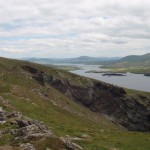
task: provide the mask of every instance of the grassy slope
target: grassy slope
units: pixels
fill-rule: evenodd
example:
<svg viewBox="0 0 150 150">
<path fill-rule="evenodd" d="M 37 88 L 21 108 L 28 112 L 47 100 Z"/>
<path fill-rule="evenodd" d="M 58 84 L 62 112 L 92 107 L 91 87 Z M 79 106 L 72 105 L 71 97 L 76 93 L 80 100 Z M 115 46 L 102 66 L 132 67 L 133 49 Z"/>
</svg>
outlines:
<svg viewBox="0 0 150 150">
<path fill-rule="evenodd" d="M 122 62 L 120 63 L 108 64 L 103 66 L 103 68 L 112 69 L 108 72 L 120 72 L 124 73 L 128 72 L 140 74 L 150 73 L 150 67 L 149 63 L 148 65 L 143 64 L 145 63 L 140 63 L 126 62 Z"/>
<path fill-rule="evenodd" d="M 113 69 L 111 70 L 114 72 L 124 72 L 139 73 L 139 74 L 150 73 L 150 53 L 148 54 L 147 54 L 139 56 L 131 56 L 133 55 L 125 57 L 118 61 L 110 64 L 109 62 L 108 64 L 103 66 L 105 68 Z"/>
<path fill-rule="evenodd" d="M 85 133 L 91 136 L 91 140 L 79 142 L 79 144 L 87 150 L 109 150 L 113 149 L 128 150 L 146 150 L 150 149 L 150 135 L 147 133 L 130 132 L 128 131 L 122 130 L 117 126 L 108 121 L 102 116 L 94 113 L 79 104 L 78 104 L 71 100 L 55 89 L 49 85 L 43 86 L 40 85 L 25 72 L 19 68 L 23 65 L 32 65 L 26 62 L 14 61 L 1 58 L 0 61 L 0 96 L 8 100 L 14 107 L 8 108 L 1 104 L 5 109 L 12 110 L 20 111 L 25 115 L 32 118 L 43 121 L 46 124 L 51 128 L 52 128 L 55 133 L 60 136 L 68 135 L 73 136 L 80 136 Z M 84 78 L 77 77 L 71 74 L 64 71 L 61 71 L 40 65 L 32 64 L 41 70 L 45 71 L 50 74 L 60 75 L 65 78 L 69 78 L 75 84 L 81 84 L 85 85 L 90 82 L 88 79 Z M 2 145 L 11 142 L 7 140 L 12 137 L 9 135 L 0 139 L 0 145 Z M 133 94 L 136 92 L 128 91 L 129 93 Z M 47 96 L 43 96 L 46 92 Z M 4 126 L 0 126 L 0 128 L 4 128 Z"/>
<path fill-rule="evenodd" d="M 120 60 L 123 61 L 136 62 L 141 62 L 150 61 L 150 53 L 146 53 L 148 54 L 140 55 L 130 55 L 123 58 Z"/>
</svg>

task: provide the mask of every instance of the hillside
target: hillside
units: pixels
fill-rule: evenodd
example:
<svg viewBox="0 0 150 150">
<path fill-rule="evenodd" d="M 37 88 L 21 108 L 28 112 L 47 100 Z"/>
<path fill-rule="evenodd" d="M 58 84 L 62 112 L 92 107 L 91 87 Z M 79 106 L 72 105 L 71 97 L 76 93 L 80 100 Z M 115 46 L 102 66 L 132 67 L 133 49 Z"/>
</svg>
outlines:
<svg viewBox="0 0 150 150">
<path fill-rule="evenodd" d="M 81 149 L 90 150 L 122 150 L 120 149 L 129 150 L 141 150 L 150 149 L 150 138 L 148 133 L 150 130 L 150 93 L 126 90 L 122 88 L 113 86 L 102 82 L 75 75 L 65 71 L 24 61 L 15 60 L 0 58 L 0 137 L 0 149 L 26 149 L 23 147 L 30 147 L 30 149 L 34 147 L 41 150 L 50 149 L 59 150 L 66 149 L 70 150 L 71 149 L 77 150 Z M 136 132 L 138 131 L 145 131 L 143 132 Z"/>
<path fill-rule="evenodd" d="M 149 74 L 150 72 L 150 53 L 143 55 L 130 55 L 118 60 L 114 62 L 109 63 L 109 62 L 102 67 L 105 68 L 114 69 L 111 71 L 116 72 L 129 72 L 134 73 L 145 74 Z"/>
<path fill-rule="evenodd" d="M 130 55 L 125 57 L 119 60 L 122 62 L 126 61 L 127 62 L 144 62 L 149 61 L 150 63 L 150 53 L 143 55 Z"/>
</svg>

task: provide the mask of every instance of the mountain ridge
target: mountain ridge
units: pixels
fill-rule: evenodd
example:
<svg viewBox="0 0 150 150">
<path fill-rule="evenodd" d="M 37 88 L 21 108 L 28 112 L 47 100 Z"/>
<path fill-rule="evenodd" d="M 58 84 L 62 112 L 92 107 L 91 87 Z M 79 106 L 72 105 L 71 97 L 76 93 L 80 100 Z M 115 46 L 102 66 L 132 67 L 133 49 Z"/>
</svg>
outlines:
<svg viewBox="0 0 150 150">
<path fill-rule="evenodd" d="M 56 63 L 89 63 L 94 62 L 92 63 L 97 62 L 101 62 L 112 61 L 120 59 L 120 57 L 97 57 L 83 56 L 79 56 L 81 57 L 71 58 L 23 58 L 23 60 L 25 60 L 37 63 L 49 64 Z"/>
<path fill-rule="evenodd" d="M 63 63 L 67 63 L 82 64 L 80 63 L 87 64 L 104 64 L 102 63 L 106 64 L 113 63 L 127 62 L 131 62 L 135 63 L 133 62 L 147 63 L 149 62 L 150 64 L 150 53 L 146 53 L 148 54 L 140 55 L 130 55 L 123 57 L 95 57 L 85 56 L 81 56 L 74 58 L 33 58 L 35 57 L 31 58 L 23 58 L 23 60 L 26 60 L 32 62 L 46 64 Z"/>
<path fill-rule="evenodd" d="M 134 61 L 132 62 L 137 61 L 150 61 L 150 53 L 146 53 L 148 54 L 140 55 L 131 55 L 124 57 L 121 59 L 119 60 L 122 61 L 132 61 L 130 62 Z"/>
</svg>

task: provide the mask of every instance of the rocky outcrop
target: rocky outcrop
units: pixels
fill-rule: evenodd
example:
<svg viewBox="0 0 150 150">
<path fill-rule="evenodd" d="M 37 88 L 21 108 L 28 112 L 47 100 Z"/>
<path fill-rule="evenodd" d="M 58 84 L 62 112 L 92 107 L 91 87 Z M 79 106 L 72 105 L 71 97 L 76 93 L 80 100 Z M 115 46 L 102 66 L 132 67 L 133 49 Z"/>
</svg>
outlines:
<svg viewBox="0 0 150 150">
<path fill-rule="evenodd" d="M 21 140 L 20 139 L 26 140 L 24 139 L 34 139 L 44 137 L 49 137 L 53 136 L 53 132 L 46 127 L 43 123 L 33 120 L 29 119 L 25 118 L 27 119 L 16 120 L 16 122 L 15 123 L 13 122 L 15 124 L 17 124 L 18 128 L 19 129 L 16 129 L 12 130 L 12 134 L 17 138 L 14 139 L 18 140 L 17 139 Z"/>
<path fill-rule="evenodd" d="M 8 112 L 4 111 L 1 107 L 0 112 L 0 124 L 10 123 L 9 124 L 10 126 L 14 126 L 17 128 L 11 129 L 11 133 L 15 136 L 15 140 L 19 140 L 30 139 L 44 137 L 51 137 L 53 134 L 53 132 L 46 126 L 41 122 L 34 120 L 31 119 L 23 116 L 21 113 L 17 112 Z"/>
<path fill-rule="evenodd" d="M 67 150 L 83 150 L 83 148 L 77 144 L 71 141 L 75 139 L 73 138 L 58 137 L 42 122 L 40 122 L 36 120 L 31 119 L 22 115 L 21 113 L 17 112 L 8 112 L 3 110 L 3 108 L 0 108 L 0 124 L 2 124 L 6 126 L 6 128 L 1 129 L 0 132 L 0 137 L 2 137 L 6 135 L 7 134 L 12 134 L 14 138 L 15 139 L 11 139 L 11 141 L 17 143 L 16 148 L 14 144 L 14 146 L 4 146 L 0 147 L 0 149 L 6 149 L 11 150 L 15 149 L 28 150 L 36 150 L 36 143 L 35 145 L 33 144 L 39 141 L 37 140 L 49 138 L 50 141 L 52 137 L 53 140 L 55 139 L 58 141 L 61 141 L 61 147 L 62 147 Z M 59 147 L 59 145 L 56 145 L 56 147 Z M 47 148 L 48 149 L 52 147 Z M 56 143 L 59 144 L 58 142 Z M 18 146 L 19 144 L 19 148 Z"/>
<path fill-rule="evenodd" d="M 72 84 L 69 80 L 58 75 L 57 77 L 53 75 L 50 75 L 32 67 L 28 66 L 24 66 L 23 68 L 27 71 L 31 73 L 33 78 L 38 81 L 38 82 L 44 86 L 45 84 L 49 84 L 57 89 L 72 99 L 76 101 L 81 103 L 93 111 L 94 111 L 105 114 L 106 115 L 113 121 L 122 125 L 128 129 L 130 130 L 143 131 L 150 131 L 150 100 L 148 97 L 144 98 L 144 101 L 147 101 L 146 105 L 145 105 L 138 100 L 138 96 L 136 99 L 134 96 L 129 96 L 124 89 L 116 86 L 93 80 L 90 80 L 93 82 L 85 86 Z M 78 76 L 74 75 L 74 78 L 78 78 Z M 140 95 L 139 98 L 141 99 Z"/>
</svg>

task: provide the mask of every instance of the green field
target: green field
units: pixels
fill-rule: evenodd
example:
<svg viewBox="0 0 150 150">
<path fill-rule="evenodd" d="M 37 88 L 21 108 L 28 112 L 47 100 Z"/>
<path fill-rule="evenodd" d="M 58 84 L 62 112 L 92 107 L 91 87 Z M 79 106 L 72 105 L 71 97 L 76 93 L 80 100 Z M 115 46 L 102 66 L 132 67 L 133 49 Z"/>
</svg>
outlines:
<svg viewBox="0 0 150 150">
<path fill-rule="evenodd" d="M 139 63 L 129 62 L 123 62 L 119 63 L 109 64 L 102 66 L 102 68 L 110 69 L 110 72 L 119 72 L 124 73 L 129 72 L 133 73 L 140 74 L 150 73 L 150 65 L 148 64 Z"/>
</svg>

